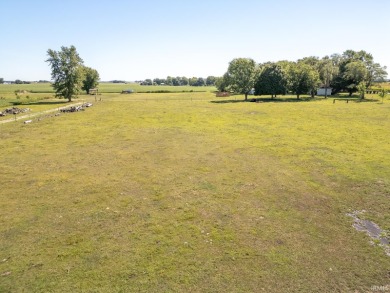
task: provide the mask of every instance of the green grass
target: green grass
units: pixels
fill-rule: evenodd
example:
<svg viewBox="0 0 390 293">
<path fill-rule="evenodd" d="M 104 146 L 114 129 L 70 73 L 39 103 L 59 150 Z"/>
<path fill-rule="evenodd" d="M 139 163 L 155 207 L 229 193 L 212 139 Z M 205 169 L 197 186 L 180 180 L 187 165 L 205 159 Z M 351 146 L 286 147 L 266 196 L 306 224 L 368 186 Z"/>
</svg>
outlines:
<svg viewBox="0 0 390 293">
<path fill-rule="evenodd" d="M 388 284 L 390 260 L 379 247 L 370 245 L 368 237 L 352 228 L 352 220 L 345 215 L 348 211 L 365 209 L 368 217 L 385 229 L 390 229 L 390 167 L 388 141 L 390 135 L 389 102 L 332 103 L 332 99 L 301 102 L 278 102 L 244 103 L 230 96 L 231 102 L 217 98 L 211 93 L 173 93 L 167 94 L 102 95 L 103 100 L 85 111 L 46 118 L 26 125 L 20 122 L 0 124 L 1 165 L 0 225 L 0 292 L 366 292 L 374 285 L 383 286 Z"/>
<path fill-rule="evenodd" d="M 32 83 L 30 84 L 0 84 L 0 96 L 3 94 L 10 93 L 14 94 L 13 93 L 18 90 L 39 93 L 54 93 L 54 91 L 50 83 Z"/>
<path fill-rule="evenodd" d="M 216 88 L 212 86 L 204 86 L 200 87 L 190 86 L 144 86 L 134 83 L 123 84 L 111 83 L 99 83 L 99 93 L 119 93 L 125 90 L 131 89 L 138 93 L 159 92 L 209 92 L 216 91 Z"/>
<path fill-rule="evenodd" d="M 199 87 L 189 86 L 142 86 L 138 84 L 134 83 L 122 84 L 124 83 L 100 83 L 98 87 L 100 93 L 121 93 L 123 90 L 132 89 L 136 92 L 156 92 L 160 91 L 171 92 L 206 92 L 215 91 L 217 88 L 210 86 Z M 0 84 L 0 97 L 6 94 L 14 94 L 15 91 L 28 91 L 27 95 L 28 94 L 33 93 L 50 93 L 54 94 L 54 91 L 50 83 L 34 83 L 30 84 Z"/>
</svg>

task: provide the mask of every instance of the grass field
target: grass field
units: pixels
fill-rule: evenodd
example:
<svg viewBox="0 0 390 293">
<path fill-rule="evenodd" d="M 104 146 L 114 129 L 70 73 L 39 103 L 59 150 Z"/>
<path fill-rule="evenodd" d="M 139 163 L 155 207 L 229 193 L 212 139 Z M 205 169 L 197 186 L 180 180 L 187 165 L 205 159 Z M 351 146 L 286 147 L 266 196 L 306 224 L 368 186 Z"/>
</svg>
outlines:
<svg viewBox="0 0 390 293">
<path fill-rule="evenodd" d="M 352 219 L 345 214 L 355 210 L 366 210 L 364 216 L 390 231 L 390 101 L 386 98 L 383 104 L 367 94 L 368 102 L 352 102 L 321 100 L 289 102 L 276 101 L 253 103 L 215 98 L 211 92 L 195 93 L 157 94 L 102 94 L 102 100 L 86 111 L 36 119 L 30 124 L 15 122 L 0 125 L 0 144 L 2 152 L 0 163 L 0 292 L 369 292 L 373 286 L 390 286 L 390 259 L 379 246 L 370 244 L 369 236 L 352 228 Z"/>
<path fill-rule="evenodd" d="M 52 103 L 65 103 L 68 101 L 62 100 L 54 99 L 54 91 L 50 83 L 33 83 L 31 84 L 0 84 L 0 112 L 3 107 L 26 105 L 33 109 L 37 106 L 48 105 Z M 136 83 L 121 84 L 119 83 L 99 83 L 99 91 L 100 95 L 103 94 L 120 93 L 124 90 L 132 89 L 136 93 L 162 93 L 164 94 L 186 92 L 212 92 L 216 91 L 216 88 L 212 86 L 197 87 L 189 86 L 142 86 Z M 83 91 L 80 95 L 81 100 L 89 98 Z M 154 96 L 153 99 L 157 99 Z M 156 97 L 159 99 L 162 97 Z M 166 94 L 163 98 L 167 96 Z M 0 120 L 5 118 L 0 118 Z"/>
<path fill-rule="evenodd" d="M 208 92 L 217 90 L 212 86 L 194 87 L 196 86 L 142 86 L 136 83 L 108 83 L 104 82 L 99 84 L 98 88 L 100 93 L 120 93 L 124 90 L 132 89 L 136 92 L 140 93 L 161 91 L 178 92 Z M 28 91 L 30 93 L 55 93 L 50 83 L 32 83 L 30 84 L 0 84 L 0 95 L 12 94 L 16 91 Z"/>
</svg>

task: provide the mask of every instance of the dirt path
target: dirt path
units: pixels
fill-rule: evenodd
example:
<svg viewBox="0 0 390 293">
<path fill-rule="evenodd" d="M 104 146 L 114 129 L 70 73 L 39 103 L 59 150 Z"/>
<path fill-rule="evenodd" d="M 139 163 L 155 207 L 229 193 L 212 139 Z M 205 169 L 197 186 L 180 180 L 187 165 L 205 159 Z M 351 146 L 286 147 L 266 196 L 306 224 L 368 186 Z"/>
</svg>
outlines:
<svg viewBox="0 0 390 293">
<path fill-rule="evenodd" d="M 20 116 L 16 116 L 16 120 L 15 117 L 9 118 L 10 119 L 1 120 L 0 123 L 1 124 L 12 122 L 25 119 L 34 117 L 48 113 L 59 111 L 61 109 L 62 109 L 74 106 L 80 105 L 84 103 L 84 100 L 83 102 L 73 103 L 74 104 L 69 104 L 65 106 L 58 108 L 51 109 L 39 112 L 27 114 Z"/>
</svg>

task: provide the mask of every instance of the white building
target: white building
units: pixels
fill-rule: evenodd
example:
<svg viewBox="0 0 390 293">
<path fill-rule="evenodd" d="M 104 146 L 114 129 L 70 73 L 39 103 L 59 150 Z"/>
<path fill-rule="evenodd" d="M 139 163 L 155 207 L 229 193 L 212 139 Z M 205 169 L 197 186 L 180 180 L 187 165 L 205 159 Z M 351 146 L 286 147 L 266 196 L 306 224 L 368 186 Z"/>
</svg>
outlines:
<svg viewBox="0 0 390 293">
<path fill-rule="evenodd" d="M 325 96 L 325 89 L 328 96 L 332 94 L 332 88 L 318 88 L 317 90 L 317 94 L 315 95 L 320 96 Z"/>
</svg>

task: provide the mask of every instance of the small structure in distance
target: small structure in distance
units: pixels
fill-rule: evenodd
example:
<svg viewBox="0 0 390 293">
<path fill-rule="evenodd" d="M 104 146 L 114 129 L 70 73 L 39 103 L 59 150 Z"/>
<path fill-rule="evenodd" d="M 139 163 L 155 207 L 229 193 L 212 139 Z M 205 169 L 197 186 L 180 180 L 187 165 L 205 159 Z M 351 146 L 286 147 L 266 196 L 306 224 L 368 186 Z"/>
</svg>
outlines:
<svg viewBox="0 0 390 293">
<path fill-rule="evenodd" d="M 317 96 L 325 96 L 332 95 L 332 88 L 328 88 L 323 87 L 319 88 L 317 90 Z"/>
<path fill-rule="evenodd" d="M 88 89 L 90 90 L 88 91 L 90 95 L 94 95 L 95 97 L 95 102 L 97 101 L 98 89 L 99 88 L 90 88 L 92 89 Z M 100 100 L 101 102 L 101 98 L 100 96 Z"/>
</svg>

